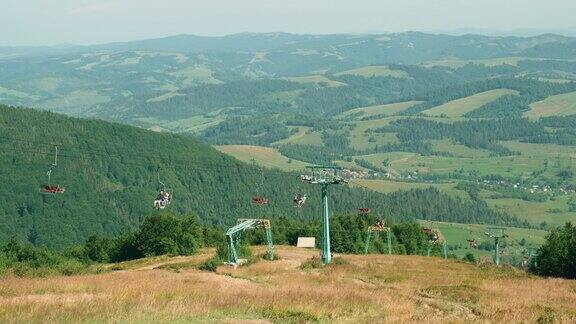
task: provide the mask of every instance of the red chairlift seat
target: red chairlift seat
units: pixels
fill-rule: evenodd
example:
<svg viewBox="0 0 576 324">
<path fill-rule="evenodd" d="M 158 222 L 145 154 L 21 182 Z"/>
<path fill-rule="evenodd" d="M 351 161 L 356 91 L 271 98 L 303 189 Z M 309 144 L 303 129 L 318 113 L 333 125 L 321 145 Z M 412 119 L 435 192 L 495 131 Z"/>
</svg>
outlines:
<svg viewBox="0 0 576 324">
<path fill-rule="evenodd" d="M 268 204 L 268 200 L 266 198 L 258 196 L 254 196 L 256 197 L 252 197 L 251 202 L 254 204 L 260 205 L 264 205 Z"/>
<path fill-rule="evenodd" d="M 368 214 L 372 211 L 371 210 L 370 208 L 362 207 L 364 208 L 359 208 L 358 210 L 359 214 Z"/>
<path fill-rule="evenodd" d="M 65 192 L 65 188 L 59 186 L 45 185 L 42 188 L 42 192 L 52 194 L 61 194 Z"/>
</svg>

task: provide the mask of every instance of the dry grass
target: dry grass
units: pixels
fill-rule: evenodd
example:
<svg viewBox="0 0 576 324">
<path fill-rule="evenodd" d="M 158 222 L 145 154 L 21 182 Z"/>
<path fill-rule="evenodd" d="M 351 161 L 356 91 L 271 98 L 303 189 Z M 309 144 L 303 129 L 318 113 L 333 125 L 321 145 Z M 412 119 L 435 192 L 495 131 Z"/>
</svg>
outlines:
<svg viewBox="0 0 576 324">
<path fill-rule="evenodd" d="M 558 115 L 564 116 L 574 114 L 576 114 L 576 92 L 567 93 L 553 96 L 547 98 L 542 101 L 537 102 L 530 105 L 530 110 L 525 113 L 525 116 L 535 119 L 541 117 L 551 116 Z"/>
<path fill-rule="evenodd" d="M 451 101 L 439 106 L 424 111 L 424 114 L 432 116 L 439 116 L 444 115 L 448 117 L 459 117 L 497 99 L 503 95 L 518 94 L 517 91 L 506 89 L 496 89 L 476 94 L 468 97 L 467 97 Z"/>
<path fill-rule="evenodd" d="M 291 159 L 281 154 L 276 148 L 248 145 L 223 145 L 214 147 L 221 152 L 232 156 L 241 161 L 249 163 L 253 161 L 258 165 L 268 168 L 277 168 L 288 171 L 303 170 L 307 164 L 301 161 Z"/>
<path fill-rule="evenodd" d="M 414 256 L 342 256 L 348 262 L 319 269 L 301 270 L 300 264 L 318 253 L 314 250 L 303 250 L 290 247 L 276 247 L 281 259 L 277 261 L 261 261 L 238 269 L 222 266 L 214 273 L 182 268 L 178 272 L 148 267 L 94 275 L 34 279 L 6 278 L 0 279 L 0 322 L 7 322 L 192 322 L 241 322 L 252 320 L 279 322 L 308 322 L 312 321 L 363 322 L 401 321 L 406 322 L 474 322 L 534 322 L 543 316 L 564 322 L 576 322 L 576 281 L 536 278 L 508 268 L 479 267 L 461 262 Z M 199 262 L 211 253 L 207 252 L 187 259 L 192 263 Z M 257 247 L 258 252 L 264 252 L 264 247 Z"/>
</svg>

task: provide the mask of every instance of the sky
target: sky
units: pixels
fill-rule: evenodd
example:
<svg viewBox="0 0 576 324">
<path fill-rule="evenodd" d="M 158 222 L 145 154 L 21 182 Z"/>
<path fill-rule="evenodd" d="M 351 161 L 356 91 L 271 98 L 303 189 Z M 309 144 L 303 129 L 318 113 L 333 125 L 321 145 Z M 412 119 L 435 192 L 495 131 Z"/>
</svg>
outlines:
<svg viewBox="0 0 576 324">
<path fill-rule="evenodd" d="M 497 31 L 515 33 L 535 33 L 553 31 L 570 32 L 576 35 L 576 0 L 342 0 L 97 0 L 0 0 L 0 45 L 50 45 L 67 43 L 76 44 L 93 44 L 151 38 L 180 34 L 215 36 L 245 32 L 283 32 L 321 34 L 338 33 L 377 33 L 409 31 L 456 32 L 478 31 L 490 34 Z"/>
</svg>

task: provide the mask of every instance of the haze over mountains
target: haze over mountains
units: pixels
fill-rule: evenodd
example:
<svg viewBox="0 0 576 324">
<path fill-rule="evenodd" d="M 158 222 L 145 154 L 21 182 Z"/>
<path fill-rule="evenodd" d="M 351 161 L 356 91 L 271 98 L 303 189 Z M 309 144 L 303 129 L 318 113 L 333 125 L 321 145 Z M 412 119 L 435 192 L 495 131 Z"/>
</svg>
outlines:
<svg viewBox="0 0 576 324">
<path fill-rule="evenodd" d="M 0 103 L 48 110 L 79 117 L 89 117 L 119 122 L 161 132 L 171 132 L 195 137 L 243 161 L 293 171 L 311 163 L 335 163 L 363 174 L 355 183 L 383 193 L 432 187 L 451 196 L 482 207 L 482 213 L 502 212 L 519 218 L 509 223 L 545 228 L 576 217 L 574 162 L 576 156 L 576 38 L 550 34 L 530 37 L 451 36 L 408 32 L 376 35 L 298 35 L 283 33 L 252 34 L 246 33 L 220 37 L 182 36 L 89 46 L 66 46 L 30 48 L 6 47 L 0 49 Z M 146 209 L 138 205 L 145 193 L 124 180 L 120 182 L 139 196 L 124 197 L 133 208 L 129 211 L 120 211 L 123 226 L 130 226 L 130 217 L 139 217 Z M 206 220 L 214 221 L 214 210 L 202 212 L 192 193 L 187 193 L 181 212 L 197 212 Z M 406 218 L 434 217 L 451 221 L 451 212 L 433 213 L 424 210 L 398 211 L 394 213 Z M 245 198 L 256 181 L 252 178 L 239 182 L 235 196 Z M 140 184 L 147 183 L 152 171 L 134 174 Z M 67 240 L 84 239 L 86 232 L 71 232 Z M 25 221 L 18 229 L 23 236 L 30 230 L 31 221 Z M 211 183 L 211 190 L 218 190 L 224 183 Z M 120 227 L 113 226 L 100 232 L 111 233 Z M 206 196 L 216 206 L 219 202 L 213 196 Z M 214 152 L 202 147 L 208 156 L 216 156 Z M 482 221 L 471 217 L 460 222 Z M 184 187 L 192 182 L 179 179 Z M 119 182 L 115 175 L 106 181 Z M 438 192 L 424 196 L 437 198 Z M 230 208 L 223 212 L 230 218 Z"/>
<path fill-rule="evenodd" d="M 432 62 L 478 60 L 510 57 L 523 58 L 522 62 L 543 59 L 564 60 L 573 56 L 576 51 L 576 39 L 568 37 L 548 34 L 529 38 L 511 37 L 492 37 L 475 35 L 453 36 L 408 32 L 382 35 L 297 35 L 282 33 L 256 34 L 246 33 L 220 37 L 208 37 L 185 35 L 156 39 L 88 46 L 24 47 L 0 47 L 0 100 L 7 104 L 31 106 L 76 115 L 115 119 L 144 126 L 133 118 L 138 112 L 135 106 L 181 96 L 180 92 L 201 85 L 233 82 L 247 82 L 252 80 L 313 75 L 329 75 L 364 66 L 388 64 L 420 65 Z M 541 70 L 521 68 L 505 75 L 516 76 Z M 499 66 L 517 65 L 518 59 L 513 62 L 501 61 Z M 571 74 L 563 75 L 570 81 Z M 378 75 L 383 77 L 396 75 Z M 556 78 L 558 73 L 551 75 Z"/>
</svg>

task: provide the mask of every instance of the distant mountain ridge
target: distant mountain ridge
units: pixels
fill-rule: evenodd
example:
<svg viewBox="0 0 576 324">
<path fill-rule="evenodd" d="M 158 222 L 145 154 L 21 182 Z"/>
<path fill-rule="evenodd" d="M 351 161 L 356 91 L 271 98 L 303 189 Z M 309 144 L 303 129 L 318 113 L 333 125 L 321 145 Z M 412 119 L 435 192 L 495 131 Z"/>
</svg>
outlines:
<svg viewBox="0 0 576 324">
<path fill-rule="evenodd" d="M 324 35 L 302 34 L 278 33 L 242 33 L 223 36 L 202 36 L 186 34 L 139 40 L 91 45 L 76 45 L 72 44 L 49 46 L 0 46 L 0 58 L 5 57 L 10 58 L 33 55 L 61 55 L 83 53 L 95 51 L 168 51 L 191 53 L 218 51 L 263 51 L 286 50 L 302 48 L 320 48 L 332 46 L 340 47 L 349 46 L 359 49 L 372 45 L 386 43 L 386 47 L 398 50 L 411 44 L 413 49 L 438 48 L 435 54 L 456 55 L 464 50 L 474 47 L 479 51 L 476 55 L 468 55 L 460 58 L 485 58 L 500 55 L 520 54 L 525 49 L 548 43 L 573 43 L 576 38 L 552 34 L 545 34 L 528 37 L 506 36 L 486 36 L 474 34 L 459 35 L 433 34 L 418 32 L 411 32 L 376 34 L 328 34 Z M 400 55 L 389 62 L 399 63 Z M 417 61 L 408 60 L 404 63 L 416 63 Z"/>
</svg>

